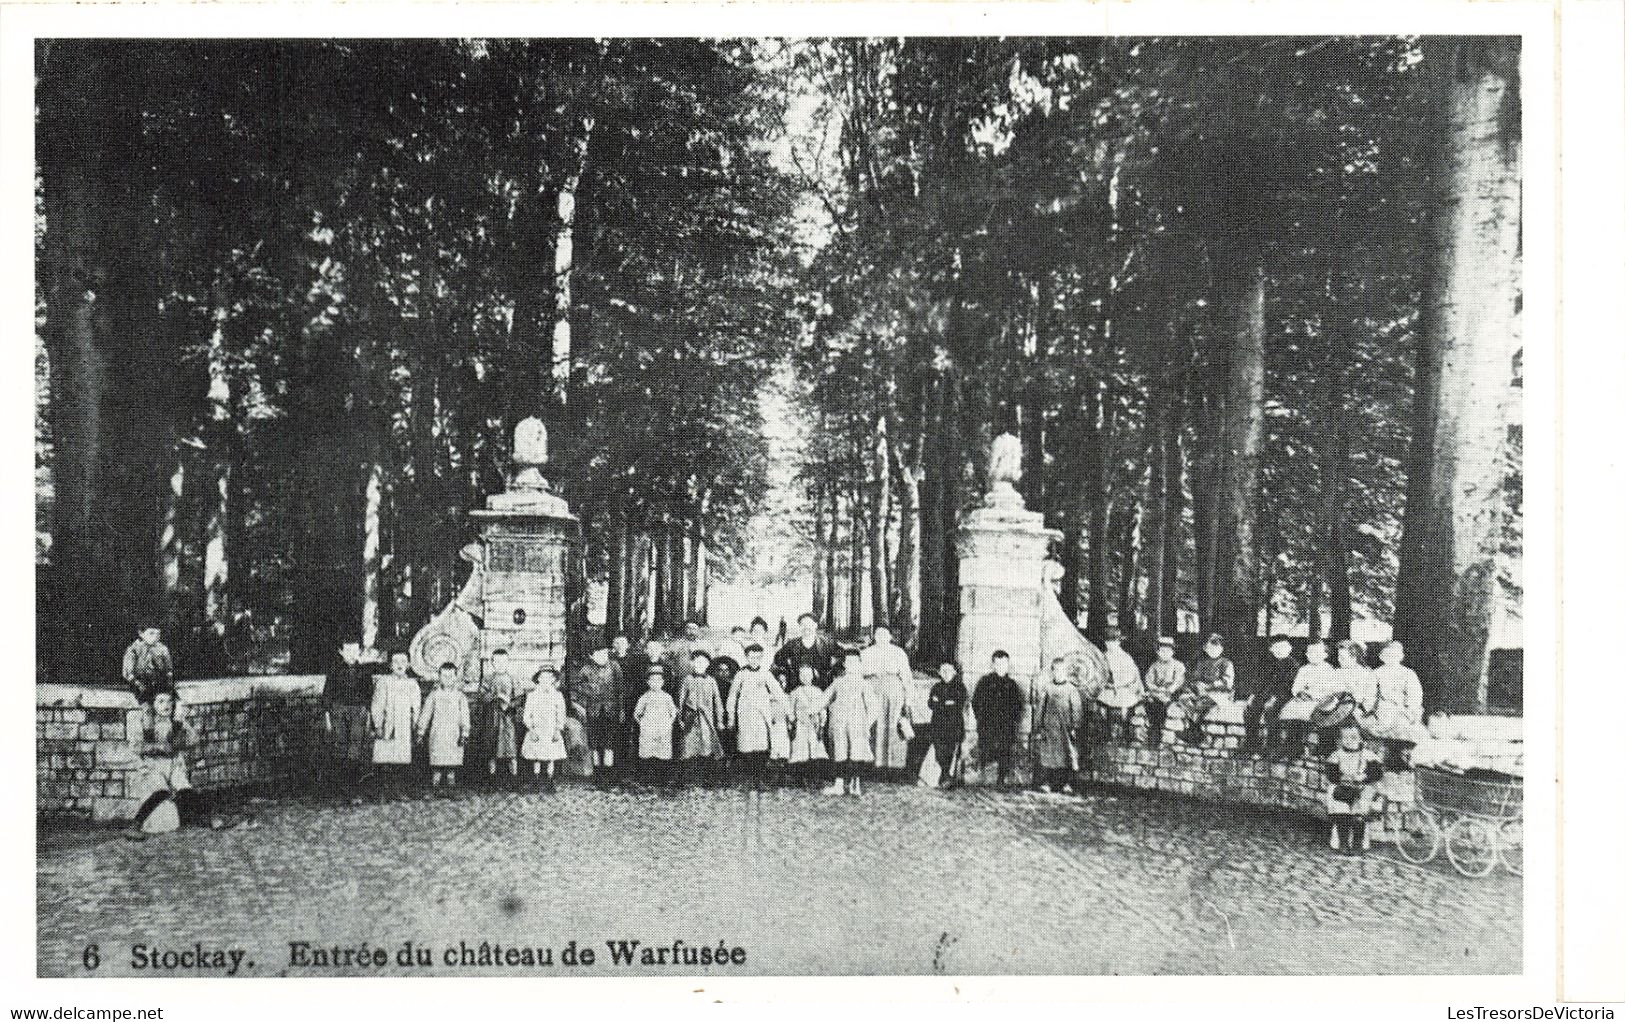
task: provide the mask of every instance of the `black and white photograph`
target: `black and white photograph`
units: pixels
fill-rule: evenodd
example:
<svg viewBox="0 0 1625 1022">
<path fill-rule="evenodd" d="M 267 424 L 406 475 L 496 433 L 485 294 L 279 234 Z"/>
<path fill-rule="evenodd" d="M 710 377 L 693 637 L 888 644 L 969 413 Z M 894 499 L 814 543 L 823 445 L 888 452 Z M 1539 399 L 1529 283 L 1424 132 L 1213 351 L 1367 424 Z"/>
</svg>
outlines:
<svg viewBox="0 0 1625 1022">
<path fill-rule="evenodd" d="M 303 34 L 290 10 L 286 34 L 39 36 L 33 55 L 34 933 L 37 977 L 1513 977 L 1525 973 L 1525 364 L 1550 374 L 1551 324 L 1526 319 L 1525 210 L 1527 40 L 1515 32 L 1244 34 L 1001 34 L 995 18 L 968 32 L 640 33 L 635 16 L 591 34 Z M 1530 715 L 1554 712 L 1545 629 L 1528 653 Z M 1550 845 L 1550 809 L 1528 824 Z"/>
</svg>

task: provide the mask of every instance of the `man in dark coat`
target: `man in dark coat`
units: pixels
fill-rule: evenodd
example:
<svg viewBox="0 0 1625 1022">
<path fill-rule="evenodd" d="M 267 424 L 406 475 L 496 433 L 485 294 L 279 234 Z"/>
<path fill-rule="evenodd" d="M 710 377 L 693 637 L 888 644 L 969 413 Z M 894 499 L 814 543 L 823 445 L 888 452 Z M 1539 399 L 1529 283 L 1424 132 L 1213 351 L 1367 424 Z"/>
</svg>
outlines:
<svg viewBox="0 0 1625 1022">
<path fill-rule="evenodd" d="M 1272 638 L 1261 676 L 1253 687 L 1245 708 L 1243 717 L 1246 730 L 1243 749 L 1250 755 L 1264 755 L 1267 748 L 1273 754 L 1284 743 L 1284 731 L 1279 720 L 1280 711 L 1292 698 L 1294 682 L 1300 665 L 1292 654 L 1290 641 L 1283 635 Z"/>
<path fill-rule="evenodd" d="M 997 762 L 996 784 L 1005 785 L 1009 759 L 1017 737 L 1023 702 L 1021 688 L 1010 675 L 1010 658 L 1007 652 L 999 649 L 991 658 L 992 670 L 977 681 L 972 699 L 972 707 L 976 717 L 978 744 L 983 765 Z"/>
<path fill-rule="evenodd" d="M 772 670 L 787 691 L 792 689 L 803 663 L 812 664 L 814 671 L 814 684 L 821 689 L 827 689 L 833 678 L 833 668 L 836 649 L 834 642 L 819 632 L 817 620 L 811 613 L 804 613 L 798 618 L 799 634 L 783 644 L 773 659 Z"/>
</svg>

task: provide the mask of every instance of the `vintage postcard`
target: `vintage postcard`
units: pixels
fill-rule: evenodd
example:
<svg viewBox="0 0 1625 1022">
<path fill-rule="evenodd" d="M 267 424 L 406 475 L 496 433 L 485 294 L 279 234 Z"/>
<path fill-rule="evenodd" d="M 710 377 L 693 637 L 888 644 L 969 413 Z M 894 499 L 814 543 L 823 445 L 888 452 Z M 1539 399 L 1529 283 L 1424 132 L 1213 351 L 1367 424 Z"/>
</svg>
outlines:
<svg viewBox="0 0 1625 1022">
<path fill-rule="evenodd" d="M 182 13 L 174 25 L 123 10 L 6 24 L 33 110 L 7 144 L 32 180 L 34 503 L 34 970 L 47 978 L 578 977 L 1428 977 L 1509 992 L 1552 969 L 1552 790 L 1552 722 L 1553 73 L 1550 5 L 1428 5 L 1389 20 L 1184 16 L 1150 3 L 1113 17 L 995 19 L 801 8 L 684 21 L 679 7 L 581 9 L 550 26 L 540 6 L 504 21 L 480 5 L 299 23 L 298 8 Z"/>
</svg>

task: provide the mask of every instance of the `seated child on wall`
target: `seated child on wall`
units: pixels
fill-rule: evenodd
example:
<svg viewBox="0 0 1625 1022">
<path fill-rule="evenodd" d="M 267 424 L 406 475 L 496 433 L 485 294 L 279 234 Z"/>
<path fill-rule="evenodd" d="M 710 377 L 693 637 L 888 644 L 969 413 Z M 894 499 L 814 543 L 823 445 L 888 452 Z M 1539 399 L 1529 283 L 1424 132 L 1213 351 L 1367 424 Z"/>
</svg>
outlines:
<svg viewBox="0 0 1625 1022">
<path fill-rule="evenodd" d="M 1380 757 L 1366 745 L 1358 724 L 1348 723 L 1340 729 L 1338 746 L 1324 762 L 1327 785 L 1326 804 L 1331 821 L 1330 848 L 1352 855 L 1370 849 L 1370 840 L 1367 825 L 1376 792 L 1376 785 L 1382 778 L 1384 770 Z"/>
</svg>

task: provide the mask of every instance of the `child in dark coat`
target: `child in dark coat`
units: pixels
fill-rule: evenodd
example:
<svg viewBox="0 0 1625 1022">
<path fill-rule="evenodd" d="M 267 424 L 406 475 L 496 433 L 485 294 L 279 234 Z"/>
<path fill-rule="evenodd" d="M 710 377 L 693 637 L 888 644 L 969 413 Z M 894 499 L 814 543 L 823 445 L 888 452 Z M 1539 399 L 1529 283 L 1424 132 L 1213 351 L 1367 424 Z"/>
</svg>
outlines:
<svg viewBox="0 0 1625 1022">
<path fill-rule="evenodd" d="M 1331 821 L 1330 848 L 1354 855 L 1369 849 L 1370 839 L 1367 826 L 1376 790 L 1384 772 L 1381 758 L 1366 746 L 1358 724 L 1348 723 L 1339 732 L 1339 745 L 1324 762 L 1327 785 L 1326 804 Z"/>
</svg>

